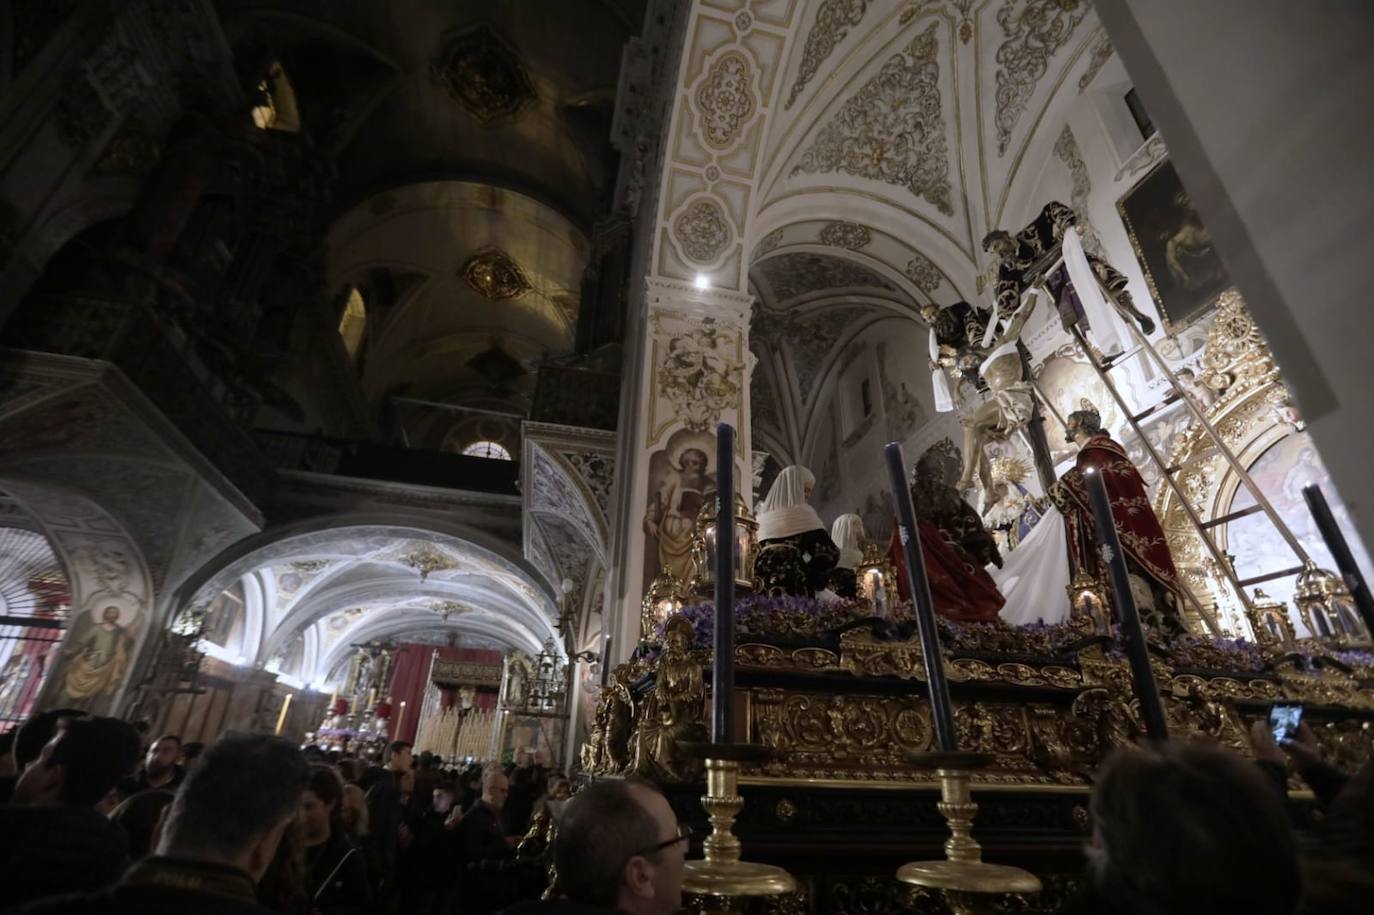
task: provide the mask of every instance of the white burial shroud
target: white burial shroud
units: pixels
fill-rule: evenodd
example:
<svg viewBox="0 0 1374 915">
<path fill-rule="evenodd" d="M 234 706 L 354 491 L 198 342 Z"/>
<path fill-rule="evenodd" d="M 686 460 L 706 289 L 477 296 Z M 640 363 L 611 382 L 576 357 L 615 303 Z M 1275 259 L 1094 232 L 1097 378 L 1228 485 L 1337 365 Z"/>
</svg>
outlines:
<svg viewBox="0 0 1374 915">
<path fill-rule="evenodd" d="M 991 565 L 986 567 L 1007 601 L 998 616 L 1009 625 L 1018 626 L 1033 624 L 1038 622 L 1051 625 L 1066 622 L 1070 616 L 1068 587 L 1070 582 L 1067 537 L 1063 519 L 1056 506 L 1050 505 L 1031 531 L 1019 545 L 1007 554 L 1001 570 Z"/>
</svg>

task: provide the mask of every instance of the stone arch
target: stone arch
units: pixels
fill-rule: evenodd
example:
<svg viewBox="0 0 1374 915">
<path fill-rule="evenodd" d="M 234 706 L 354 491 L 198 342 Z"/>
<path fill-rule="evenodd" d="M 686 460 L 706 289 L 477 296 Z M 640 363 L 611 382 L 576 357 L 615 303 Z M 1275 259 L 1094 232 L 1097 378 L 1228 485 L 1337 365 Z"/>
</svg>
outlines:
<svg viewBox="0 0 1374 915">
<path fill-rule="evenodd" d="M 310 684 L 329 674 L 341 653 L 360 639 L 420 632 L 469 634 L 512 648 L 535 651 L 556 634 L 557 607 L 550 588 L 518 554 L 506 544 L 463 525 L 421 517 L 377 514 L 330 515 L 272 529 L 233 544 L 187 579 L 172 600 L 179 613 L 200 613 L 218 593 L 235 581 L 253 580 L 261 596 L 261 631 L 244 663 L 269 667 L 298 637 L 305 648 L 300 679 Z"/>
<path fill-rule="evenodd" d="M 71 591 L 71 618 L 55 661 L 49 671 L 38 700 L 39 707 L 76 707 L 99 713 L 113 712 L 126 695 L 138 652 L 150 632 L 156 598 L 152 576 L 138 544 L 111 513 L 88 496 L 31 476 L 6 472 L 0 475 L 0 487 L 41 530 L 65 570 Z M 76 658 L 66 650 L 90 639 L 92 651 Z"/>
</svg>

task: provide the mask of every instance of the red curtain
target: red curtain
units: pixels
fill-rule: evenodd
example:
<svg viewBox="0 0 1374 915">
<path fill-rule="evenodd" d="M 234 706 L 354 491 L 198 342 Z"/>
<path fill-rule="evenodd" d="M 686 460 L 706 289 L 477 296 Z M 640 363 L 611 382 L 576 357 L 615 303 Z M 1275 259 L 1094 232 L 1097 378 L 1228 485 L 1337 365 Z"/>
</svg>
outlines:
<svg viewBox="0 0 1374 915">
<path fill-rule="evenodd" d="M 404 643 L 399 646 L 394 662 L 390 693 L 392 712 L 393 738 L 413 742 L 417 732 L 424 695 L 429 683 L 432 663 L 435 657 L 445 661 L 459 661 L 499 666 L 502 659 L 501 652 L 493 650 L 441 647 L 412 643 Z M 493 691 L 480 691 L 475 700 L 476 707 L 484 709 L 496 708 L 497 693 Z M 404 719 L 400 720 L 401 702 L 405 703 Z M 455 701 L 446 695 L 444 705 L 450 705 Z"/>
</svg>

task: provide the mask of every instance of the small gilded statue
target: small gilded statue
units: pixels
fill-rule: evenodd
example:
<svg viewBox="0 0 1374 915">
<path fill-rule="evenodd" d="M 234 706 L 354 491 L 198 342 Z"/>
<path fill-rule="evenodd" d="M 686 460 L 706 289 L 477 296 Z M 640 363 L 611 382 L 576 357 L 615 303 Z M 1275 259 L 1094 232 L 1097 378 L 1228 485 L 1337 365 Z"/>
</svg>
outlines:
<svg viewBox="0 0 1374 915">
<path fill-rule="evenodd" d="M 627 664 L 615 668 L 598 696 L 594 717 L 594 726 L 588 742 L 583 746 L 581 763 L 584 770 L 602 775 L 617 774 L 623 771 L 630 761 L 629 741 L 634 715 L 634 698 L 629 686 L 634 668 Z"/>
<path fill-rule="evenodd" d="M 701 773 L 701 761 L 684 752 L 682 744 L 705 741 L 707 732 L 704 722 L 705 692 L 702 665 L 691 657 L 691 647 L 694 636 L 693 625 L 682 616 L 673 616 L 665 627 L 663 650 L 657 664 L 655 685 L 643 705 L 638 724 L 634 770 L 639 775 L 659 780 L 679 782 L 695 780 Z"/>
</svg>

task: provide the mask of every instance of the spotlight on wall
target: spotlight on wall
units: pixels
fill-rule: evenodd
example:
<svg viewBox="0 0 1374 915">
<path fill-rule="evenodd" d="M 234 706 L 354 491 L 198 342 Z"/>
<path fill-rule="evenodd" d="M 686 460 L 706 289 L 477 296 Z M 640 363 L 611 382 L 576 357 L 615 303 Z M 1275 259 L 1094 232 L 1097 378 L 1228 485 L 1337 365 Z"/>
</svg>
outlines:
<svg viewBox="0 0 1374 915">
<path fill-rule="evenodd" d="M 694 284 L 698 289 L 706 289 L 710 288 L 710 281 L 708 275 L 701 273 L 695 275 Z"/>
</svg>

